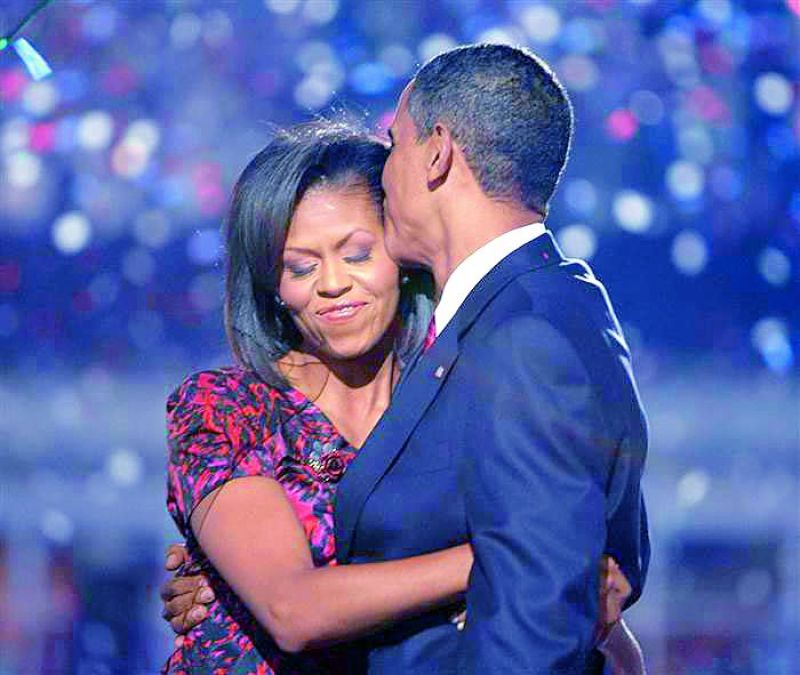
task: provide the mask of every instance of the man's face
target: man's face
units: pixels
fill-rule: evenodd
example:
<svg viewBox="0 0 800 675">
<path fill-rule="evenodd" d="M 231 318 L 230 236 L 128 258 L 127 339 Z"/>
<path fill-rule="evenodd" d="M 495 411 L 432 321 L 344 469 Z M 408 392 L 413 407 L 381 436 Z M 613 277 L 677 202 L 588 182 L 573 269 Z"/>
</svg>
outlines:
<svg viewBox="0 0 800 675">
<path fill-rule="evenodd" d="M 397 263 L 409 265 L 424 263 L 426 258 L 424 254 L 426 243 L 424 225 L 427 220 L 426 212 L 429 202 L 425 161 L 425 142 L 418 143 L 416 127 L 407 110 L 407 101 L 410 84 L 400 97 L 394 119 L 389 131 L 392 149 L 383 171 L 382 181 L 385 194 L 385 239 L 387 252 Z"/>
</svg>

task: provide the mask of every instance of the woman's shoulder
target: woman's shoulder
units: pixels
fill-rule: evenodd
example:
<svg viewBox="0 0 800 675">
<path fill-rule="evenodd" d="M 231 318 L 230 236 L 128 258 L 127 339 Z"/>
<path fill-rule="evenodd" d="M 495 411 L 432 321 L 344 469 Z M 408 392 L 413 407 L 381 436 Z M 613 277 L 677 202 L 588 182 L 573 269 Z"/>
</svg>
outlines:
<svg viewBox="0 0 800 675">
<path fill-rule="evenodd" d="M 275 414 L 274 391 L 255 374 L 237 366 L 199 371 L 186 377 L 170 396 L 167 403 L 167 437 L 169 453 L 168 509 L 186 537 L 190 531 L 190 518 L 195 507 L 213 491 L 232 479 L 247 476 L 272 476 L 274 463 L 273 453 L 279 434 L 275 433 L 281 414 Z"/>
<path fill-rule="evenodd" d="M 179 386 L 175 388 L 168 398 L 167 405 L 168 412 L 179 406 L 194 404 L 246 407 L 252 412 L 256 408 L 264 406 L 271 407 L 285 395 L 283 391 L 266 383 L 256 372 L 239 366 L 227 366 L 194 372 L 183 380 Z"/>
</svg>

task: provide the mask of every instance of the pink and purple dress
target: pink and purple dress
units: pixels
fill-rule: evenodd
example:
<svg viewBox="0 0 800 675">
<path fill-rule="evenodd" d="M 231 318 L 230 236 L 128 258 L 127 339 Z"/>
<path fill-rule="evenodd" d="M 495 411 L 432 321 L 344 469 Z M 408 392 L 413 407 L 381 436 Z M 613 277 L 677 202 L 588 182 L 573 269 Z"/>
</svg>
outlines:
<svg viewBox="0 0 800 675">
<path fill-rule="evenodd" d="M 280 482 L 305 531 L 315 566 L 335 564 L 333 500 L 337 483 L 357 451 L 339 433 L 318 407 L 297 390 L 272 388 L 248 370 L 235 367 L 201 372 L 190 377 L 170 396 L 167 404 L 169 454 L 167 507 L 186 541 L 192 570 L 204 570 L 216 595 L 207 618 L 185 636 L 183 646 L 175 650 L 162 670 L 166 673 L 192 673 L 279 674 L 348 672 L 346 649 L 335 649 L 297 655 L 287 654 L 279 649 L 204 556 L 189 525 L 192 512 L 203 499 L 226 482 L 243 476 L 268 476 Z"/>
</svg>

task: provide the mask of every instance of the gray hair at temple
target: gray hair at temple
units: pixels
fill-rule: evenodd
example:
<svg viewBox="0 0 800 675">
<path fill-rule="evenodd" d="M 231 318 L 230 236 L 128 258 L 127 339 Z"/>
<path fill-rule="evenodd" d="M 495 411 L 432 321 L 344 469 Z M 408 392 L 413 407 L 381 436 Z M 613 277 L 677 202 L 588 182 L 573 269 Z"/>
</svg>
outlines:
<svg viewBox="0 0 800 675">
<path fill-rule="evenodd" d="M 497 44 L 478 44 L 459 47 L 441 54 L 422 66 L 413 79 L 407 102 L 409 113 L 415 124 L 419 140 L 428 139 L 438 121 L 446 126 L 462 149 L 469 165 L 484 192 L 493 198 L 514 200 L 544 216 L 567 161 L 573 129 L 573 111 L 567 92 L 546 63 L 527 49 Z"/>
</svg>

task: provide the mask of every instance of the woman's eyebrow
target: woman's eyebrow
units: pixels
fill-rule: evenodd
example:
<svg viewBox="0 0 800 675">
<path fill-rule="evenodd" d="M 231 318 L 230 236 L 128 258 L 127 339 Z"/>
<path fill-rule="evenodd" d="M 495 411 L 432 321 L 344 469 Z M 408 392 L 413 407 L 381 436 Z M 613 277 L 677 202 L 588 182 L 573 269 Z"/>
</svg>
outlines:
<svg viewBox="0 0 800 675">
<path fill-rule="evenodd" d="M 364 233 L 374 238 L 373 234 L 367 230 L 359 228 L 359 229 L 354 230 L 349 233 L 336 243 L 335 247 L 337 250 L 341 248 L 355 235 L 359 233 Z"/>
<path fill-rule="evenodd" d="M 284 248 L 284 252 L 292 252 L 303 253 L 315 256 L 317 256 L 318 252 L 314 250 L 300 247 L 294 247 L 286 246 Z"/>
</svg>

